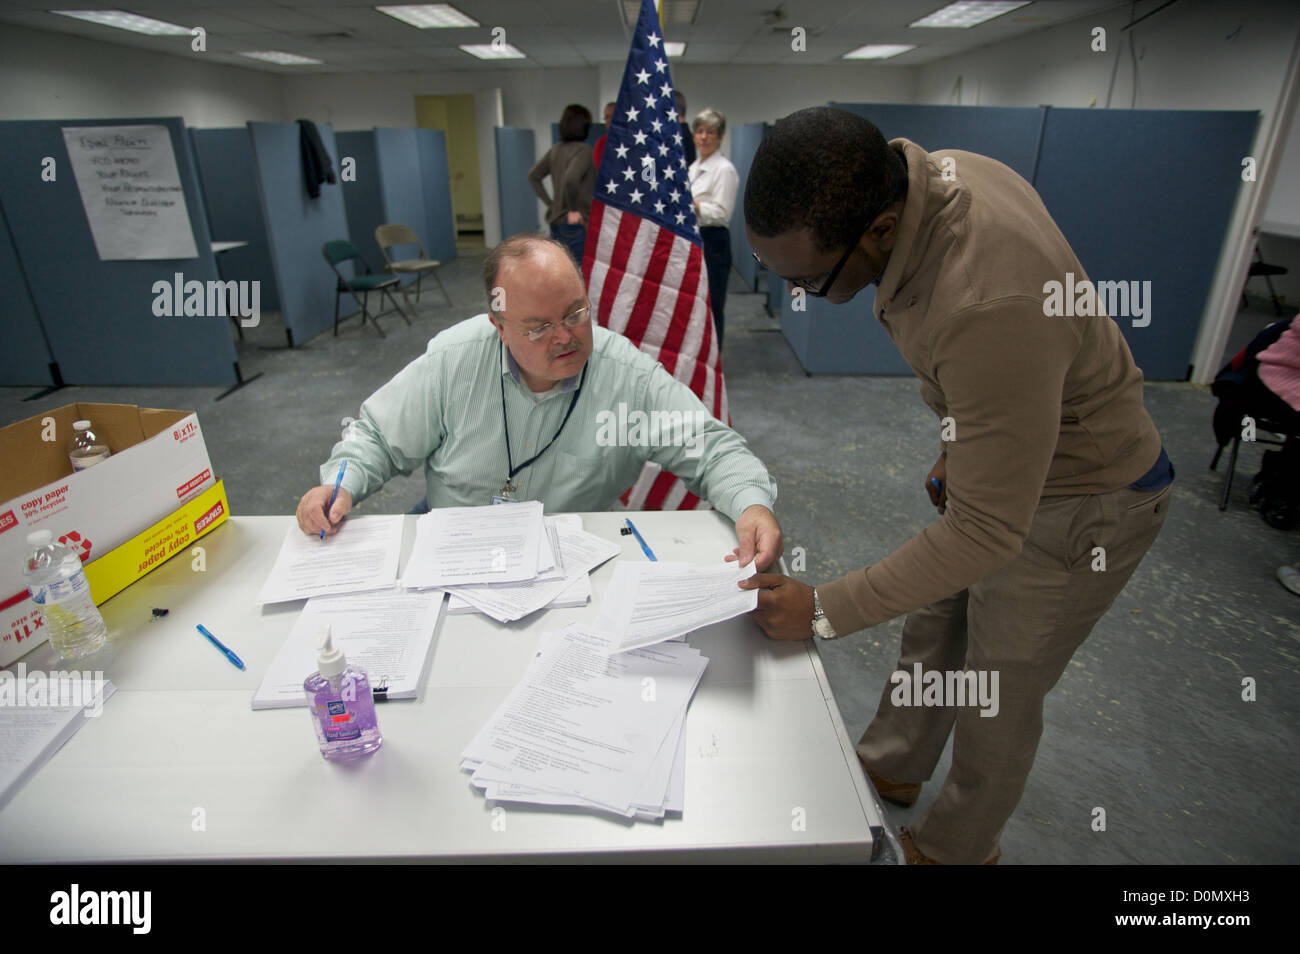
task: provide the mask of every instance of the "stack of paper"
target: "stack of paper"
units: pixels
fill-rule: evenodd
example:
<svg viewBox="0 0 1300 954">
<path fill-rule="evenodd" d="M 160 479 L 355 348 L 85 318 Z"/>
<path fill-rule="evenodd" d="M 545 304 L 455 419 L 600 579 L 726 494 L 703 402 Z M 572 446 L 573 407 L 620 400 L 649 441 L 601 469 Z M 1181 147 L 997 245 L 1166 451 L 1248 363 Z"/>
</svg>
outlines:
<svg viewBox="0 0 1300 954">
<path fill-rule="evenodd" d="M 557 635 L 546 634 L 524 677 L 463 753 L 461 767 L 472 774 L 471 782 L 493 800 L 582 807 L 642 820 L 660 820 L 668 812 L 684 811 L 685 718 L 689 702 L 709 661 L 686 644 L 667 644 L 606 656 L 602 638 L 573 623 Z"/>
<path fill-rule="evenodd" d="M 736 584 L 757 572 L 754 562 L 742 568 L 735 562 L 708 565 L 658 562 L 649 563 L 621 562 L 615 569 L 594 628 L 603 641 L 603 652 L 617 653 L 680 637 L 703 627 L 755 610 L 757 606 L 757 590 L 742 590 Z"/>
<path fill-rule="evenodd" d="M 414 551 L 401 583 L 410 588 L 437 586 L 451 593 L 449 613 L 482 612 L 502 622 L 516 621 L 544 607 L 585 605 L 591 594 L 588 573 L 621 551 L 619 545 L 582 531 L 581 519 L 575 515 L 544 519 L 540 502 L 475 508 L 448 508 L 420 517 Z"/>
<path fill-rule="evenodd" d="M 303 680 L 317 669 L 316 656 L 322 628 L 329 624 L 335 645 L 344 652 L 350 666 L 366 672 L 372 689 L 385 689 L 385 699 L 417 698 L 443 601 L 441 591 L 404 592 L 391 589 L 309 599 L 289 635 L 269 667 L 252 700 L 252 709 L 306 706 Z"/>
<path fill-rule="evenodd" d="M 296 525 L 288 530 L 271 572 L 255 601 L 262 604 L 288 601 L 328 594 L 350 593 L 389 587 L 395 583 L 402 544 L 403 516 L 350 517 L 343 522 L 338 532 L 323 539 L 303 533 Z"/>
<path fill-rule="evenodd" d="M 16 673 L 0 669 L 0 808 L 80 729 L 86 720 L 102 715 L 104 703 L 117 689 L 98 673 L 93 680 L 90 673 L 77 671 L 27 675 L 26 666 L 20 662 Z"/>
</svg>

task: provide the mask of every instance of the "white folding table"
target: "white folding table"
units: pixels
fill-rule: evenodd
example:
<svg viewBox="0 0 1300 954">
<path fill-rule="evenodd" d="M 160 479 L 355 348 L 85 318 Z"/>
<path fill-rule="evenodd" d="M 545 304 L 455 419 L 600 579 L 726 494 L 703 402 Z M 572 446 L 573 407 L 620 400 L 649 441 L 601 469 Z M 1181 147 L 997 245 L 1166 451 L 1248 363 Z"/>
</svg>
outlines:
<svg viewBox="0 0 1300 954">
<path fill-rule="evenodd" d="M 204 554 L 182 553 L 101 607 L 112 634 L 106 662 L 98 664 L 119 691 L 0 811 L 0 862 L 91 862 L 205 860 L 557 861 L 682 862 L 790 861 L 860 863 L 881 854 L 889 834 L 842 722 L 814 644 L 768 640 L 748 616 L 711 626 L 687 638 L 710 661 L 687 715 L 685 812 L 658 823 L 632 822 L 574 809 L 545 809 L 487 801 L 458 768 L 461 751 L 520 678 L 543 632 L 574 620 L 593 621 L 615 560 L 593 573 L 594 600 L 587 608 L 546 610 L 507 626 L 480 615 L 442 616 L 419 700 L 385 702 L 378 708 L 384 748 L 363 762 L 339 766 L 321 758 L 306 709 L 252 711 L 250 697 L 301 608 L 301 601 L 262 608 L 253 602 L 293 517 L 238 517 L 198 541 Z M 637 527 L 661 560 L 718 561 L 736 545 L 731 523 L 715 512 L 636 513 Z M 583 514 L 585 529 L 622 543 L 622 559 L 645 560 L 633 537 L 619 535 L 619 513 Z M 241 673 L 195 631 L 202 623 L 242 657 L 248 668 Z M 47 645 L 23 658 L 29 670 L 60 668 Z M 406 518 L 403 567 L 414 538 L 414 517 Z M 170 610 L 155 621 L 154 607 Z"/>
</svg>

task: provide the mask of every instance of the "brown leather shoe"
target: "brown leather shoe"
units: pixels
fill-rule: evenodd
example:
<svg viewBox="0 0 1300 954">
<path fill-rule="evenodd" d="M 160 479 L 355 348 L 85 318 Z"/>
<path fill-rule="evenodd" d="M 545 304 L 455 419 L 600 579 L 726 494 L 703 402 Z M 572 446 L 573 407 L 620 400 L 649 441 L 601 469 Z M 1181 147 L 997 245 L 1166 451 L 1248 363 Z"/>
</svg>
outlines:
<svg viewBox="0 0 1300 954">
<path fill-rule="evenodd" d="M 863 763 L 864 768 L 869 779 L 881 798 L 894 804 L 904 807 L 911 807 L 918 800 L 922 787 L 922 783 L 896 781 L 875 773 L 870 767 Z"/>
<path fill-rule="evenodd" d="M 905 863 L 909 865 L 939 865 L 943 864 L 924 854 L 915 843 L 908 828 L 905 826 L 900 828 L 900 843 L 904 852 Z M 1000 858 L 1000 847 L 991 859 L 984 861 L 984 865 L 996 865 Z"/>
</svg>

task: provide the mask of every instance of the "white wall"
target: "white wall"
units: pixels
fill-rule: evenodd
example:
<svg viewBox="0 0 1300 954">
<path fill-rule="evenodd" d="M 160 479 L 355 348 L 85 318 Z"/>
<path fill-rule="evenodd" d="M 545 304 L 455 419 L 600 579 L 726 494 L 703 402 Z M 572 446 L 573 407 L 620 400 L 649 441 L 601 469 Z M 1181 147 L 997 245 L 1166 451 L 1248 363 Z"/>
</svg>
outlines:
<svg viewBox="0 0 1300 954">
<path fill-rule="evenodd" d="M 282 80 L 266 72 L 203 62 L 200 52 L 185 56 L 156 53 L 59 34 L 7 25 L 0 29 L 0 118 L 9 120 L 154 117 L 181 116 L 189 127 L 236 127 L 250 120 L 283 120 Z"/>
<path fill-rule="evenodd" d="M 1274 109 L 1282 86 L 1288 57 L 1300 26 L 1300 4 L 1268 0 L 1235 0 L 1231 3 L 1182 0 L 1123 33 L 1121 29 L 1129 20 L 1128 5 L 920 67 L 915 103 L 956 104 L 952 89 L 960 76 L 963 105 L 1090 107 L 1104 107 L 1113 70 L 1116 74 L 1111 108 L 1180 109 Z M 1091 31 L 1096 25 L 1106 28 L 1107 51 L 1103 53 L 1091 51 Z M 1133 104 L 1133 66 L 1128 44 L 1129 35 L 1136 39 L 1139 87 Z"/>
</svg>

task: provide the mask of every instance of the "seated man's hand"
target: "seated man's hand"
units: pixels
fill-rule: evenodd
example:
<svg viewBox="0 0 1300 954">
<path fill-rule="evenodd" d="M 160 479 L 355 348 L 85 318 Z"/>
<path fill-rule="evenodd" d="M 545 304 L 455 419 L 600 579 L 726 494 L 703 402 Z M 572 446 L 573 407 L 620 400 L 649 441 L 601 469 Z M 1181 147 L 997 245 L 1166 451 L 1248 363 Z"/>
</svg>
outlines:
<svg viewBox="0 0 1300 954">
<path fill-rule="evenodd" d="M 800 581 L 778 574 L 759 574 L 740 581 L 738 585 L 743 589 L 758 589 L 758 606 L 753 615 L 758 624 L 771 639 L 802 640 L 812 638 L 813 634 L 811 627 L 815 608 L 812 587 Z"/>
<path fill-rule="evenodd" d="M 343 518 L 352 508 L 352 498 L 349 492 L 341 487 L 327 519 L 325 509 L 328 505 L 334 490 L 333 485 L 321 485 L 313 488 L 303 495 L 297 507 L 296 515 L 299 527 L 307 534 L 318 536 L 323 529 L 328 536 L 336 533 Z"/>
<path fill-rule="evenodd" d="M 767 507 L 760 505 L 753 505 L 744 510 L 734 525 L 739 546 L 725 560 L 730 561 L 739 560 L 739 565 L 743 567 L 754 561 L 759 572 L 764 572 L 778 560 L 782 553 L 784 544 L 782 532 L 775 517 Z"/>
</svg>

